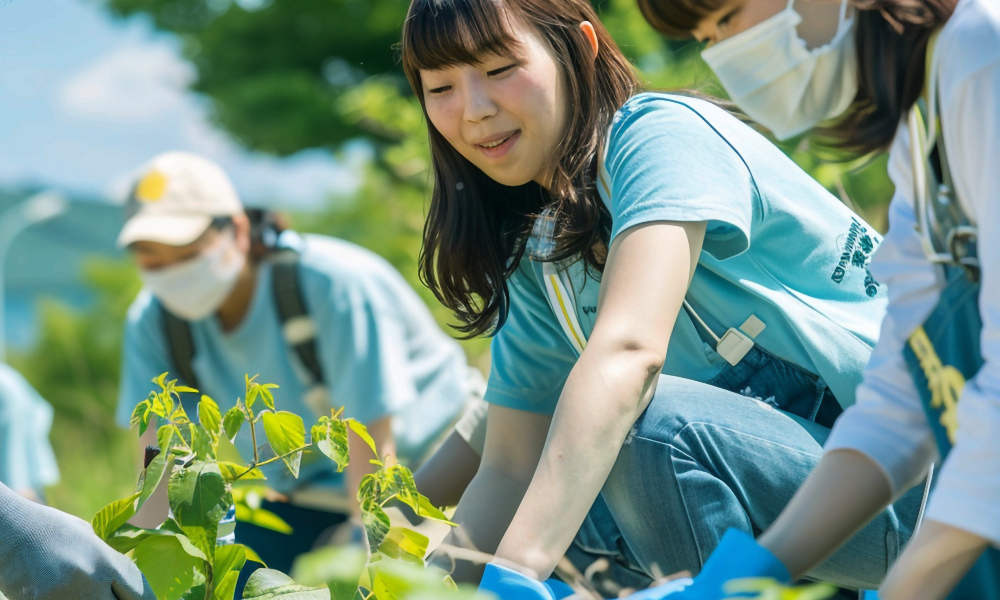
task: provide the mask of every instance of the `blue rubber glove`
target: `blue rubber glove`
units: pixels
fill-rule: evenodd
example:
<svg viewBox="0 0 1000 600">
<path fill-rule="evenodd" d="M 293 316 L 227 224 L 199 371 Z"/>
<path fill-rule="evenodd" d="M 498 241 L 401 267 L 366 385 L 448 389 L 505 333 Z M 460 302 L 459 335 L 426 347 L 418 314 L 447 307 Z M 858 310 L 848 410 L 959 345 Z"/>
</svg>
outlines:
<svg viewBox="0 0 1000 600">
<path fill-rule="evenodd" d="M 491 592 L 503 600 L 558 600 L 550 588 L 546 584 L 530 578 L 516 571 L 491 563 L 486 566 L 479 588 L 480 592 Z"/>
<path fill-rule="evenodd" d="M 513 570 L 492 563 L 487 565 L 478 591 L 486 591 L 494 593 L 502 600 L 562 600 L 574 595 L 573 589 L 563 582 L 556 579 L 550 579 L 544 582 L 539 582 Z"/>
<path fill-rule="evenodd" d="M 689 586 L 684 586 L 679 582 L 671 582 L 665 585 L 643 591 L 628 597 L 628 600 L 658 600 L 669 597 L 670 600 L 721 600 L 725 598 L 740 597 L 726 594 L 723 589 L 724 584 L 737 579 L 750 578 L 773 578 L 784 584 L 788 584 L 791 578 L 787 568 L 769 551 L 758 544 L 750 535 L 735 529 L 729 529 L 698 575 Z"/>
</svg>

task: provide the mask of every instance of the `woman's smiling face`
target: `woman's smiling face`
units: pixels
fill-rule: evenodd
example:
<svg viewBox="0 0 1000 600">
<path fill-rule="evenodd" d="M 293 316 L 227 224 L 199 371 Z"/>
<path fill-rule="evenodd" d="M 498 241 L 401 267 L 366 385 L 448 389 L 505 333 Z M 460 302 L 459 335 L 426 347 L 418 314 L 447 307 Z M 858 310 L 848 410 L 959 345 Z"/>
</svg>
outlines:
<svg viewBox="0 0 1000 600">
<path fill-rule="evenodd" d="M 545 187 L 549 185 L 559 144 L 563 137 L 566 120 L 566 105 L 562 74 L 549 46 L 530 28 L 512 24 L 519 46 L 511 49 L 510 57 L 486 53 L 477 64 L 461 64 L 433 70 L 420 69 L 425 106 L 431 124 L 459 153 L 494 180 L 509 187 L 534 181 Z"/>
</svg>

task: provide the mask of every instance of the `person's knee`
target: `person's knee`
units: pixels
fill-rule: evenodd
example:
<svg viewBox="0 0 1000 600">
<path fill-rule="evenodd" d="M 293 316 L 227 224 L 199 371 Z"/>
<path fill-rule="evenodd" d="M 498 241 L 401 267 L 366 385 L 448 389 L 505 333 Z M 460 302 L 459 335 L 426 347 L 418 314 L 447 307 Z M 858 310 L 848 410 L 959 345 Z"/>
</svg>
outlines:
<svg viewBox="0 0 1000 600">
<path fill-rule="evenodd" d="M 637 440 L 656 443 L 669 444 L 690 424 L 700 420 L 705 407 L 704 400 L 715 390 L 706 384 L 668 375 L 660 375 L 657 387 L 648 407 L 635 423 L 625 441 L 626 448 Z"/>
</svg>

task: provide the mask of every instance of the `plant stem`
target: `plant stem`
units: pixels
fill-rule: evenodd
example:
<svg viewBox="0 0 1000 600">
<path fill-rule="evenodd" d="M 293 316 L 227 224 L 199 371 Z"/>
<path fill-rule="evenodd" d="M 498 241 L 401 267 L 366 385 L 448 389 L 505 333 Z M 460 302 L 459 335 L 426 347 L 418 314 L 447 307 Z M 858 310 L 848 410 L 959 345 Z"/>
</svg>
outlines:
<svg viewBox="0 0 1000 600">
<path fill-rule="evenodd" d="M 233 483 L 252 471 L 257 468 L 277 461 L 289 456 L 297 452 L 303 451 L 311 446 L 310 445 L 306 445 L 290 451 L 282 455 L 273 457 L 262 462 L 255 461 L 249 465 L 246 470 L 233 479 Z"/>
<path fill-rule="evenodd" d="M 173 427 L 180 441 L 183 445 L 186 450 L 191 450 L 189 446 L 187 445 L 179 428 L 173 421 L 169 421 L 171 426 Z"/>
<path fill-rule="evenodd" d="M 258 464 L 259 458 L 259 454 L 256 439 L 255 427 L 255 423 L 253 419 L 253 414 L 251 409 L 247 408 L 247 412 L 249 413 L 250 417 L 250 422 L 249 422 L 252 439 L 254 458 L 254 465 Z"/>
</svg>

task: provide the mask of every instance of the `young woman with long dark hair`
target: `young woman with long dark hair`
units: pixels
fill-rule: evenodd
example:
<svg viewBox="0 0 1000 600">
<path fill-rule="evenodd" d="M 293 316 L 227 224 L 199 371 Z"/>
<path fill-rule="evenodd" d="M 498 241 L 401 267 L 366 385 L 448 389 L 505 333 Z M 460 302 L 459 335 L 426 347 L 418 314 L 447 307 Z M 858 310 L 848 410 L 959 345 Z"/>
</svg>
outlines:
<svg viewBox="0 0 1000 600">
<path fill-rule="evenodd" d="M 783 564 L 794 577 L 811 569 L 894 498 L 921 480 L 940 456 L 941 462 L 924 523 L 878 592 L 883 600 L 1000 599 L 1000 454 L 1000 388 L 998 318 L 1000 287 L 995 231 L 1000 230 L 1000 174 L 995 167 L 1000 151 L 1000 5 L 994 0 L 867 0 L 852 2 L 854 13 L 830 43 L 810 50 L 794 26 L 818 5 L 802 1 L 781 11 L 777 0 L 638 0 L 648 21 L 664 34 L 693 36 L 710 43 L 703 55 L 741 108 L 783 137 L 808 130 L 824 121 L 818 138 L 856 152 L 890 151 L 889 174 L 897 188 L 889 212 L 890 229 L 870 270 L 890 289 L 887 317 L 854 404 L 837 423 L 819 466 L 777 521 L 750 550 L 764 554 L 763 564 Z M 721 552 L 712 573 L 675 598 L 718 598 L 721 581 L 746 574 L 722 566 L 738 562 L 738 552 Z"/>
<path fill-rule="evenodd" d="M 488 391 L 489 423 L 481 468 L 459 502 L 453 541 L 497 556 L 484 572 L 461 563 L 454 574 L 510 598 L 550 598 L 547 578 L 600 494 L 613 520 L 595 542 L 616 560 L 650 576 L 699 567 L 730 526 L 751 534 L 766 528 L 813 468 L 835 417 L 850 404 L 881 320 L 884 292 L 865 267 L 880 237 L 760 135 L 715 104 L 683 95 L 640 94 L 636 76 L 585 0 L 413 0 L 403 33 L 402 64 L 428 118 L 435 181 L 422 254 L 423 277 L 439 299 L 456 313 L 468 335 L 495 334 Z M 877 584 L 917 517 L 918 493 L 889 510 L 811 574 L 852 588 Z M 526 577 L 500 564 L 515 565 L 536 577 Z"/>
</svg>

